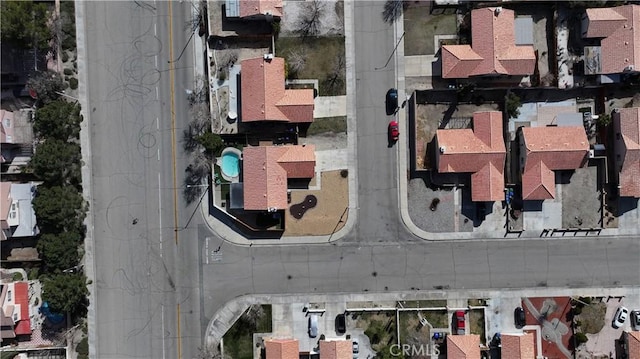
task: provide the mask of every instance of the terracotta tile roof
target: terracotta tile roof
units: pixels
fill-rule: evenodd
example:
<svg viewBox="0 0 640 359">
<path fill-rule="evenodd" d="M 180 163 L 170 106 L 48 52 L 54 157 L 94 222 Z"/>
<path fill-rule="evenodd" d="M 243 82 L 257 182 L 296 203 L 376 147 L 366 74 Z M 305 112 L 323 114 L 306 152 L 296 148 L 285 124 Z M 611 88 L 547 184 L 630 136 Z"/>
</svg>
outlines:
<svg viewBox="0 0 640 359">
<path fill-rule="evenodd" d="M 632 65 L 635 67 L 635 71 L 640 71 L 640 5 L 625 5 L 619 7 L 595 9 L 587 9 L 588 27 L 585 37 L 602 38 L 600 43 L 601 47 L 601 73 L 606 74 L 624 72 L 626 67 Z"/>
<path fill-rule="evenodd" d="M 613 113 L 613 118 L 617 131 L 621 133 L 620 140 L 616 140 L 616 155 L 620 155 L 622 160 L 622 166 L 619 171 L 620 195 L 624 197 L 640 197 L 640 108 L 628 108 L 618 109 Z"/>
<path fill-rule="evenodd" d="M 472 76 L 493 74 L 516 75 L 529 75 L 534 73 L 536 59 L 533 45 L 519 46 L 515 45 L 515 14 L 513 10 L 501 8 L 500 13 L 496 12 L 496 8 L 492 7 L 473 10 L 471 14 L 472 32 L 472 45 L 442 45 L 442 78 L 466 78 Z"/>
<path fill-rule="evenodd" d="M 7 221 L 12 201 L 11 194 L 10 196 L 11 190 L 11 182 L 0 182 L 0 222 L 3 229 L 7 229 L 8 225 Z"/>
<path fill-rule="evenodd" d="M 503 172 L 506 153 L 502 131 L 502 113 L 497 111 L 475 112 L 473 118 L 473 129 L 450 129 L 436 130 L 438 172 L 447 173 L 472 173 L 471 179 L 472 201 L 498 201 L 504 197 L 504 179 Z"/>
<path fill-rule="evenodd" d="M 299 343 L 297 339 L 271 339 L 265 341 L 266 359 L 299 359 Z"/>
<path fill-rule="evenodd" d="M 584 128 L 580 126 L 574 127 L 522 127 L 522 144 L 524 148 L 524 167 L 522 173 L 522 184 L 523 200 L 541 200 L 555 198 L 555 177 L 552 171 L 559 170 L 568 170 L 580 168 L 584 163 L 588 153 L 589 145 Z"/>
<path fill-rule="evenodd" d="M 320 359 L 353 359 L 352 344 L 352 340 L 320 340 Z"/>
<path fill-rule="evenodd" d="M 535 359 L 534 335 L 531 333 L 526 333 L 522 334 L 501 334 L 501 354 L 503 358 L 518 359 Z"/>
<path fill-rule="evenodd" d="M 449 335 L 446 337 L 447 343 L 447 359 L 480 359 L 480 350 L 479 346 L 480 344 L 479 335 Z"/>
<path fill-rule="evenodd" d="M 240 4 L 240 17 L 248 17 L 256 15 L 264 15 L 268 13 L 274 16 L 281 17 L 283 16 L 283 0 L 239 0 Z"/>
<path fill-rule="evenodd" d="M 241 61 L 241 118 L 243 122 L 263 121 L 308 122 L 313 122 L 314 97 L 312 89 L 285 89 L 284 59 L 276 57 L 269 61 L 261 57 Z"/>
<path fill-rule="evenodd" d="M 640 359 L 640 331 L 631 331 L 629 332 L 628 333 L 628 350 L 629 358 L 627 359 Z"/>
<path fill-rule="evenodd" d="M 16 305 L 20 305 L 20 320 L 18 321 L 14 330 L 17 335 L 27 335 L 31 334 L 30 318 L 29 311 L 28 287 L 28 283 L 24 282 L 14 282 L 15 300 Z"/>
<path fill-rule="evenodd" d="M 265 146 L 245 147 L 243 151 L 243 178 L 244 210 L 266 210 L 270 208 L 283 209 L 288 208 L 287 197 L 287 178 L 312 178 L 315 173 L 315 146 L 311 145 L 302 146 L 298 145 L 292 146 Z"/>
</svg>

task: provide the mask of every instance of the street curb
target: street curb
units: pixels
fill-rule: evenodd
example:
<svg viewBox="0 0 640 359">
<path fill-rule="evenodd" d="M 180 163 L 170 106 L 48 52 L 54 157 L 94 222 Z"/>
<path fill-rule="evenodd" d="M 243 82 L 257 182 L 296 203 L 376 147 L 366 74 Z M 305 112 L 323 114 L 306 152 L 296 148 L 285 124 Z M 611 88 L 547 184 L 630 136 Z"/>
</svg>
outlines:
<svg viewBox="0 0 640 359">
<path fill-rule="evenodd" d="M 89 354 L 97 353 L 95 337 L 96 323 L 96 309 L 98 305 L 98 299 L 96 293 L 95 264 L 93 255 L 95 246 L 94 229 L 94 221 L 92 207 L 93 178 L 92 171 L 92 157 L 90 116 L 91 112 L 88 108 L 88 76 L 86 68 L 87 59 L 85 29 L 85 11 L 86 2 L 75 1 L 76 41 L 78 72 L 78 99 L 81 106 L 81 114 L 83 118 L 80 134 L 81 153 L 83 163 L 81 168 L 83 188 L 83 199 L 88 203 L 88 208 L 84 222 L 86 229 L 84 241 L 85 251 L 83 259 L 84 263 L 84 269 L 86 276 L 91 283 L 87 285 L 89 293 L 89 303 L 87 315 Z"/>
</svg>

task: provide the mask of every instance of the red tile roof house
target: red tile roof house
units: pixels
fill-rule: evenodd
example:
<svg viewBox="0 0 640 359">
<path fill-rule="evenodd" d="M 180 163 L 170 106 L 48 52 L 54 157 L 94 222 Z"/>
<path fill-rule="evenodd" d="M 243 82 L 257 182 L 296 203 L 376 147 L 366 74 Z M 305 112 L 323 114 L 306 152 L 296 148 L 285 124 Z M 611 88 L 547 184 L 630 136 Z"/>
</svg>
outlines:
<svg viewBox="0 0 640 359">
<path fill-rule="evenodd" d="M 612 115 L 615 135 L 615 162 L 618 169 L 618 181 L 619 195 L 622 197 L 631 197 L 640 198 L 640 108 L 629 108 L 615 109 Z"/>
<path fill-rule="evenodd" d="M 28 287 L 29 286 L 27 282 L 13 282 L 13 283 L 2 284 L 2 310 L 7 317 L 11 318 L 14 324 L 13 330 L 15 334 L 16 338 L 30 336 L 32 332 L 31 328 L 29 308 Z"/>
<path fill-rule="evenodd" d="M 352 359 L 354 354 L 353 353 L 352 340 L 320 340 L 320 359 Z"/>
<path fill-rule="evenodd" d="M 281 18 L 283 15 L 283 0 L 226 0 L 225 5 L 226 17 L 238 17 L 249 20 L 264 19 L 269 16 Z"/>
<path fill-rule="evenodd" d="M 266 146 L 244 147 L 243 152 L 243 169 L 242 173 L 243 181 L 244 211 L 272 211 L 288 209 L 287 192 L 287 179 L 311 179 L 315 174 L 315 145 L 287 145 L 285 146 Z"/>
<path fill-rule="evenodd" d="M 270 339 L 265 341 L 265 349 L 266 359 L 299 359 L 299 343 L 297 339 Z"/>
<path fill-rule="evenodd" d="M 523 333 L 521 334 L 501 334 L 501 354 L 503 358 L 518 359 L 535 359 L 534 333 Z"/>
<path fill-rule="evenodd" d="M 583 19 L 583 38 L 600 38 L 600 70 L 595 73 L 610 74 L 640 71 L 640 5 L 626 5 L 610 8 L 588 8 Z"/>
<path fill-rule="evenodd" d="M 471 188 L 473 201 L 501 201 L 504 197 L 504 177 L 503 173 L 506 153 L 503 135 L 503 119 L 502 112 L 494 111 L 473 113 L 473 129 L 444 129 L 436 131 L 436 145 L 437 149 L 436 160 L 438 171 L 442 173 L 471 173 Z"/>
<path fill-rule="evenodd" d="M 520 150 L 520 166 L 522 177 L 522 195 L 524 200 L 542 200 L 555 198 L 555 175 L 553 171 L 560 170 L 572 170 L 582 167 L 587 160 L 589 145 L 585 130 L 581 125 L 573 127 L 522 127 L 519 132 Z"/>
<path fill-rule="evenodd" d="M 313 123 L 314 97 L 314 89 L 285 89 L 285 59 L 277 57 L 271 58 L 260 57 L 261 58 L 248 59 L 241 62 L 241 112 L 240 117 L 242 122 L 272 121 L 296 123 Z"/>
<path fill-rule="evenodd" d="M 475 334 L 473 335 L 449 335 L 446 337 L 447 353 L 447 359 L 480 359 L 480 336 Z"/>
<path fill-rule="evenodd" d="M 492 7 L 472 10 L 471 17 L 472 45 L 445 45 L 441 47 L 442 67 L 442 78 L 467 78 L 472 76 L 489 75 L 530 75 L 534 73 L 536 62 L 535 50 L 532 45 L 521 46 L 515 45 L 515 14 L 513 10 Z"/>
<path fill-rule="evenodd" d="M 626 345 L 626 351 L 627 359 L 640 359 L 640 331 L 626 331 L 622 333 L 621 342 L 624 342 Z"/>
</svg>

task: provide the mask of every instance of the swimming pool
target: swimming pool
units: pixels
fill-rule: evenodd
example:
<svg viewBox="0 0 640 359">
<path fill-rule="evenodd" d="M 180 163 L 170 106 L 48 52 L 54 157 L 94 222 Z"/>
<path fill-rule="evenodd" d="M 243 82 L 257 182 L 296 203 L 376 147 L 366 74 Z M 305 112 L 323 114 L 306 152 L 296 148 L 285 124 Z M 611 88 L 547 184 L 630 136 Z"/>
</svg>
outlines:
<svg viewBox="0 0 640 359">
<path fill-rule="evenodd" d="M 241 153 L 238 149 L 231 147 L 223 149 L 221 156 L 220 166 L 222 174 L 226 179 L 231 180 L 235 179 L 239 176 L 240 170 L 240 161 Z"/>
</svg>

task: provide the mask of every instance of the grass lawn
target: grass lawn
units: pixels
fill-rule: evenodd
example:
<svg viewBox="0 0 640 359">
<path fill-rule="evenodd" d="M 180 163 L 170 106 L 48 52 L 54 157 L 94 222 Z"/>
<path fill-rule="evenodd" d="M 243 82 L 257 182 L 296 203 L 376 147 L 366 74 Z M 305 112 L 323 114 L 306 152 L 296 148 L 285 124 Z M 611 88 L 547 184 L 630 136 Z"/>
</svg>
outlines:
<svg viewBox="0 0 640 359">
<path fill-rule="evenodd" d="M 438 50 L 434 48 L 434 35 L 445 35 L 450 34 L 452 35 L 457 33 L 456 20 L 456 15 L 429 15 L 429 7 L 425 6 L 409 6 L 404 12 L 405 46 L 405 56 L 433 54 Z"/>
<path fill-rule="evenodd" d="M 329 132 L 338 133 L 347 132 L 347 120 L 346 116 L 339 116 L 337 117 L 331 117 L 325 118 L 315 119 L 307 131 L 307 136 L 315 135 Z"/>
<path fill-rule="evenodd" d="M 289 74 L 289 78 L 308 79 L 317 79 L 319 82 L 319 96 L 325 96 L 346 95 L 345 79 L 346 75 L 346 70 L 345 66 L 342 67 L 341 76 L 342 80 L 340 86 L 336 86 L 332 89 L 326 85 L 326 79 L 332 74 L 336 61 L 341 56 L 344 60 L 345 54 L 345 41 L 344 37 L 332 37 L 306 38 L 303 44 L 301 37 L 279 37 L 276 41 L 276 55 L 280 57 L 284 57 L 288 63 L 292 52 L 299 51 L 305 51 L 307 60 L 303 69 L 293 77 L 293 74 Z"/>
<path fill-rule="evenodd" d="M 604 326 L 605 322 L 606 304 L 601 302 L 593 303 L 583 307 L 581 314 L 577 317 L 577 321 L 582 332 L 592 334 L 596 334 L 600 332 Z"/>
<path fill-rule="evenodd" d="M 231 359 L 252 359 L 254 347 L 253 344 L 253 333 L 268 333 L 272 331 L 271 324 L 271 305 L 261 305 L 259 310 L 255 310 L 251 309 L 246 312 L 234 324 L 224 336 L 224 342 L 225 352 Z"/>
<path fill-rule="evenodd" d="M 396 332 L 396 325 L 395 312 L 390 311 L 378 314 L 370 313 L 365 313 L 358 315 L 356 325 L 357 327 L 365 330 L 365 334 L 369 337 L 371 343 L 372 349 L 378 352 L 387 349 L 390 344 L 397 343 Z"/>
<path fill-rule="evenodd" d="M 472 309 L 469 314 L 469 328 L 471 334 L 476 334 L 480 335 L 480 339 L 481 343 L 486 344 L 485 322 L 484 315 L 484 310 L 478 309 Z"/>
</svg>

